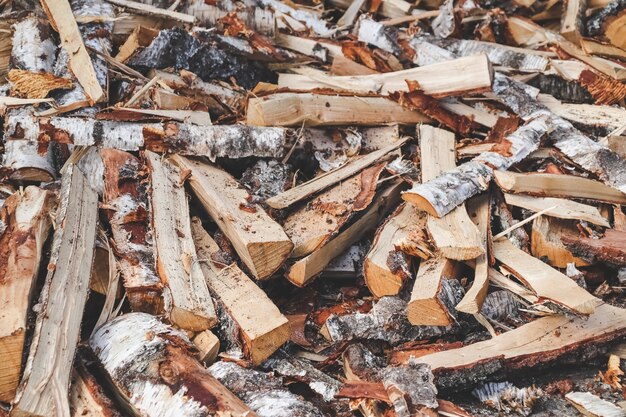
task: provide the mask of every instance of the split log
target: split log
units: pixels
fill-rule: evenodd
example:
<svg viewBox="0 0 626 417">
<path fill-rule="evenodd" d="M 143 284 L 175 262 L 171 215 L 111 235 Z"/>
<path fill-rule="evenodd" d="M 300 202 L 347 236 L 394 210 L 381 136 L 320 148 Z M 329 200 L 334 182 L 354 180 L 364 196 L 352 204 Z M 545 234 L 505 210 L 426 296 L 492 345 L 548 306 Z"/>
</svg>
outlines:
<svg viewBox="0 0 626 417">
<path fill-rule="evenodd" d="M 457 311 L 475 315 L 480 313 L 489 287 L 489 264 L 488 251 L 490 247 L 491 213 L 491 206 L 490 195 L 487 193 L 475 197 L 468 202 L 468 212 L 472 220 L 477 227 L 480 233 L 483 246 L 485 252 L 476 258 L 474 277 L 472 285 L 463 298 L 455 307 Z"/>
<path fill-rule="evenodd" d="M 605 106 L 585 104 L 580 104 L 562 103 L 552 97 L 543 94 L 539 94 L 536 100 L 545 106 L 553 113 L 572 122 L 586 126 L 593 127 L 600 127 L 612 131 L 620 128 L 623 124 L 622 120 L 626 115 L 626 109 L 613 106 Z"/>
<path fill-rule="evenodd" d="M 273 220 L 260 206 L 248 202 L 249 193 L 231 175 L 216 166 L 196 160 L 187 159 L 179 155 L 174 155 L 171 160 L 184 172 L 190 172 L 189 182 L 193 191 L 213 220 L 227 236 L 243 262 L 257 279 L 261 280 L 269 278 L 284 262 L 291 252 L 294 246 L 280 225 Z M 226 217 L 223 213 L 230 213 Z"/>
<path fill-rule="evenodd" d="M 626 335 L 626 310 L 605 304 L 598 307 L 593 315 L 584 318 L 555 315 L 541 318 L 488 340 L 455 349 L 434 353 L 420 357 L 417 361 L 431 366 L 438 387 L 445 388 L 466 385 L 507 373 L 514 373 L 526 368 L 550 365 L 559 361 L 578 364 L 602 353 L 604 345 Z M 592 344 L 593 349 L 585 349 Z"/>
<path fill-rule="evenodd" d="M 294 263 L 286 274 L 287 279 L 295 285 L 301 287 L 308 284 L 313 278 L 320 274 L 332 259 L 338 256 L 346 250 L 353 244 L 358 241 L 368 232 L 376 228 L 380 220 L 386 216 L 399 202 L 401 183 L 396 183 L 379 192 L 381 193 L 374 197 L 374 201 L 361 217 L 325 245 L 303 258 Z"/>
<path fill-rule="evenodd" d="M 192 15 L 178 12 L 157 7 L 151 5 L 130 0 L 105 0 L 108 2 L 123 8 L 132 10 L 133 13 L 154 16 L 161 18 L 169 19 L 188 24 L 195 24 L 196 18 Z"/>
<path fill-rule="evenodd" d="M 495 178 L 498 185 L 504 192 L 521 193 L 542 197 L 554 197 L 586 199 L 596 201 L 620 204 L 626 204 L 626 194 L 600 182 L 585 178 L 571 175 L 566 175 L 542 173 L 530 173 L 496 172 Z"/>
<path fill-rule="evenodd" d="M 552 268 L 540 260 L 517 248 L 506 239 L 493 241 L 494 258 L 503 264 L 522 282 L 535 292 L 538 297 L 552 302 L 561 307 L 579 314 L 586 315 L 592 314 L 601 301 L 576 284 L 572 279 Z"/>
<path fill-rule="evenodd" d="M 566 247 L 576 255 L 586 260 L 591 263 L 600 262 L 604 262 L 618 267 L 622 267 L 626 266 L 626 231 L 608 229 L 603 237 L 599 239 L 589 238 L 583 238 L 575 236 L 563 236 L 562 240 Z"/>
<path fill-rule="evenodd" d="M 372 93 L 386 94 L 396 91 L 408 91 L 406 81 L 417 81 L 424 92 L 436 98 L 458 95 L 462 93 L 479 92 L 488 90 L 492 83 L 492 71 L 489 61 L 485 55 L 460 58 L 455 60 L 399 71 L 381 74 L 357 76 L 328 76 L 316 71 L 304 71 L 305 75 L 295 74 L 279 74 L 278 86 L 298 90 L 308 90 L 318 88 L 327 88 L 351 91 L 361 93 Z"/>
<path fill-rule="evenodd" d="M 271 208 L 284 209 L 341 181 L 352 176 L 367 167 L 377 162 L 382 162 L 390 159 L 395 153 L 394 151 L 399 148 L 407 142 L 409 138 L 404 138 L 373 152 L 353 159 L 339 168 L 320 175 L 309 181 L 292 188 L 265 201 Z"/>
<path fill-rule="evenodd" d="M 54 194 L 30 185 L 22 192 L 16 192 L 5 200 L 0 211 L 0 219 L 3 229 L 0 239 L 0 280 L 2 284 L 0 294 L 0 379 L 0 401 L 9 403 L 13 399 L 19 382 L 26 335 L 28 313 L 32 294 L 40 267 L 43 248 L 51 226 L 49 214 L 55 207 Z"/>
<path fill-rule="evenodd" d="M 289 215 L 283 223 L 284 230 L 294 244 L 294 249 L 290 256 L 296 258 L 308 255 L 331 239 L 356 213 L 365 209 L 369 206 L 376 191 L 376 186 L 380 174 L 384 168 L 384 163 L 364 169 L 361 173 L 347 179 L 332 187 Z"/>
<path fill-rule="evenodd" d="M 539 216 L 532 222 L 531 243 L 531 252 L 534 257 L 542 260 L 548 264 L 556 268 L 566 268 L 568 264 L 573 263 L 577 266 L 588 266 L 589 264 L 582 259 L 574 256 L 560 240 L 578 236 L 578 230 L 569 221 L 543 216 Z"/>
<path fill-rule="evenodd" d="M 265 157 L 282 157 L 287 139 L 287 130 L 282 128 L 263 127 L 251 127 L 240 125 L 198 126 L 190 124 L 172 122 L 143 124 L 139 123 L 106 121 L 91 119 L 63 117 L 41 118 L 37 120 L 30 114 L 11 115 L 6 121 L 6 139 L 25 139 L 45 143 L 54 142 L 84 146 L 98 146 L 128 151 L 146 149 L 158 152 L 175 152 L 184 155 L 194 155 L 207 156 L 212 159 L 219 157 L 241 158 L 250 156 Z"/>
<path fill-rule="evenodd" d="M 61 40 L 61 44 L 67 53 L 69 69 L 79 82 L 91 106 L 92 105 L 104 99 L 105 95 L 99 82 L 94 66 L 85 46 L 80 32 L 68 0 L 52 1 L 48 0 L 44 0 L 42 4 L 45 11 L 52 25 L 59 34 Z"/>
<path fill-rule="evenodd" d="M 149 197 L 145 185 L 147 172 L 140 160 L 127 152 L 103 148 L 100 152 L 104 168 L 104 182 L 103 203 L 107 210 L 111 227 L 113 244 L 117 257 L 120 272 L 131 308 L 135 311 L 141 311 L 153 314 L 160 314 L 164 307 L 162 296 L 163 285 L 156 271 L 156 262 L 152 240 L 151 214 L 149 204 Z"/>
<path fill-rule="evenodd" d="M 626 410 L 589 392 L 570 392 L 565 395 L 565 399 L 569 402 L 583 415 L 591 417 L 626 417 Z"/>
<path fill-rule="evenodd" d="M 184 333 L 160 322 L 156 317 L 143 313 L 130 313 L 111 320 L 95 331 L 89 340 L 89 344 L 111 381 L 117 393 L 136 415 L 151 417 L 161 416 L 166 412 L 174 410 L 177 415 L 183 417 L 206 417 L 216 415 L 229 415 L 234 417 L 257 416 L 244 403 L 212 376 L 198 361 L 193 355 L 194 347 Z"/>
<path fill-rule="evenodd" d="M 251 98 L 247 102 L 246 123 L 251 126 L 315 126 L 356 125 L 378 125 L 390 123 L 413 124 L 431 121 L 428 117 L 418 112 L 406 109 L 394 101 L 386 98 L 366 96 L 362 97 L 303 93 L 277 93 L 266 96 Z"/>
<path fill-rule="evenodd" d="M 220 348 L 220 341 L 214 333 L 209 330 L 206 330 L 199 333 L 193 338 L 193 342 L 198 351 L 197 356 L 200 362 L 207 366 L 215 362 Z"/>
<path fill-rule="evenodd" d="M 264 373 L 251 369 L 246 369 L 232 362 L 221 361 L 212 365 L 208 370 L 211 374 L 229 389 L 237 395 L 260 417 L 325 417 L 324 413 L 313 404 L 300 396 L 293 393 L 283 385 L 282 378 L 275 377 L 270 373 Z"/>
<path fill-rule="evenodd" d="M 609 222 L 601 215 L 599 210 L 595 207 L 590 205 L 580 203 L 562 198 L 542 197 L 536 197 L 520 194 L 505 193 L 504 197 L 507 204 L 536 212 L 539 212 L 551 208 L 544 216 L 556 217 L 561 219 L 580 220 L 605 227 L 610 227 Z"/>
<path fill-rule="evenodd" d="M 365 259 L 363 267 L 363 272 L 366 284 L 371 293 L 378 298 L 391 295 L 397 295 L 401 290 L 405 282 L 411 277 L 410 260 L 409 256 L 416 256 L 426 260 L 433 255 L 425 230 L 426 226 L 426 215 L 407 203 L 403 203 L 379 228 L 375 234 L 372 246 Z"/>
<path fill-rule="evenodd" d="M 564 12 L 561 18 L 561 23 L 560 34 L 570 41 L 576 44 L 579 43 L 583 27 L 583 21 L 585 18 L 586 4 L 586 0 L 568 0 L 563 4 Z"/>
<path fill-rule="evenodd" d="M 83 361 L 79 359 L 75 362 L 72 374 L 69 402 L 72 417 L 123 417 L 111 400 L 107 396 L 92 374 L 87 369 Z"/>
<path fill-rule="evenodd" d="M 454 261 L 444 258 L 435 257 L 421 262 L 416 276 L 410 300 L 407 306 L 407 316 L 410 323 L 417 326 L 448 326 L 454 323 L 455 319 L 453 313 L 455 304 L 448 304 L 456 299 L 448 294 L 449 286 L 444 285 L 444 282 L 456 279 Z"/>
<path fill-rule="evenodd" d="M 79 339 L 83 312 L 89 291 L 89 281 L 95 247 L 96 228 L 98 211 L 98 194 L 88 185 L 85 176 L 74 166 L 69 164 L 63 176 L 60 194 L 60 204 L 56 215 L 55 230 L 47 276 L 39 299 L 36 324 L 28 358 L 18 390 L 11 415 L 18 416 L 69 415 L 69 404 L 68 400 L 70 380 L 71 366 Z M 66 292 L 71 289 L 71 298 Z"/>
<path fill-rule="evenodd" d="M 505 148 L 501 150 L 504 154 L 496 152 L 486 152 L 452 170 L 445 172 L 434 179 L 422 184 L 416 184 L 409 190 L 403 193 L 403 199 L 415 205 L 435 217 L 443 217 L 469 198 L 486 190 L 495 170 L 504 170 L 527 157 L 530 153 L 538 148 L 541 139 L 548 130 L 545 117 L 538 117 L 521 126 L 504 140 Z"/>
<path fill-rule="evenodd" d="M 180 172 L 170 163 L 161 161 L 161 157 L 151 152 L 145 152 L 152 182 L 151 201 L 154 241 L 157 270 L 163 284 L 164 308 L 171 322 L 185 330 L 201 331 L 214 326 L 217 321 L 215 309 L 200 266 L 192 238 L 188 203 L 184 188 L 178 182 L 181 177 Z"/>
<path fill-rule="evenodd" d="M 427 220 L 427 228 L 437 249 L 444 258 L 460 260 L 474 259 L 485 252 L 479 231 L 469 217 L 464 205 L 463 203 L 441 218 L 429 216 Z M 452 170 L 456 167 L 455 136 L 452 132 L 422 124 L 419 128 L 419 137 L 421 156 L 422 183 L 428 183 L 446 172 Z"/>
<path fill-rule="evenodd" d="M 586 24 L 587 34 L 590 36 L 605 36 L 614 46 L 624 49 L 626 48 L 626 43 L 623 38 L 624 33 L 623 30 L 626 19 L 626 3 L 622 0 L 616 0 L 607 5 L 602 9 L 587 20 Z"/>
<path fill-rule="evenodd" d="M 611 44 L 600 42 L 593 39 L 581 39 L 580 42 L 582 48 L 587 54 L 594 55 L 602 57 L 612 59 L 616 59 L 625 62 L 626 60 L 626 50 L 617 47 Z"/>
<path fill-rule="evenodd" d="M 192 232 L 198 253 L 202 261 L 201 266 L 204 277 L 213 296 L 222 303 L 225 311 L 238 326 L 245 351 L 254 365 L 258 365 L 266 359 L 290 338 L 289 324 L 287 319 L 261 289 L 234 264 L 230 265 L 222 265 L 215 261 L 220 251 L 219 247 L 203 228 L 199 220 L 195 218 L 192 222 Z M 254 312 L 249 310 L 254 305 Z"/>
</svg>

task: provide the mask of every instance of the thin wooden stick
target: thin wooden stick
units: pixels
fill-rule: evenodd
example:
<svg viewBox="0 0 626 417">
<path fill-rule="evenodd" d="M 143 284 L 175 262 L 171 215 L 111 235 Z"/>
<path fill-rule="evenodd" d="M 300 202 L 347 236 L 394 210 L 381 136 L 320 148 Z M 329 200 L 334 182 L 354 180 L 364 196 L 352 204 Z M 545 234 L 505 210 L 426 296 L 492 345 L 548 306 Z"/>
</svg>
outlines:
<svg viewBox="0 0 626 417">
<path fill-rule="evenodd" d="M 510 227 L 493 237 L 494 241 L 504 237 L 514 230 L 532 221 L 536 218 L 558 207 L 558 204 L 553 206 L 545 209 L 541 211 L 536 213 L 524 220 L 517 223 Z"/>
</svg>

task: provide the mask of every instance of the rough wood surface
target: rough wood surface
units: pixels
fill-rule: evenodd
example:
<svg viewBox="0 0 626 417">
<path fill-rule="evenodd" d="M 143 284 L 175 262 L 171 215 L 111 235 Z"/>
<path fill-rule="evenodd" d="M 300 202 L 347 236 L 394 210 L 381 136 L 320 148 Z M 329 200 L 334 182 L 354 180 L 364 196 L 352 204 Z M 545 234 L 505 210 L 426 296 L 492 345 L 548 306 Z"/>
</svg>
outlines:
<svg viewBox="0 0 626 417">
<path fill-rule="evenodd" d="M 578 43 L 581 37 L 583 22 L 585 16 L 586 0 L 568 0 L 564 2 L 564 12 L 561 18 L 561 23 L 560 34 L 573 43 Z"/>
<path fill-rule="evenodd" d="M 596 207 L 561 198 L 547 197 L 536 197 L 520 194 L 504 193 L 506 204 L 537 212 L 553 207 L 555 207 L 544 215 L 563 219 L 576 220 L 582 220 L 605 227 L 610 227 L 609 222 L 604 218 Z"/>
<path fill-rule="evenodd" d="M 448 305 L 443 282 L 449 279 L 454 279 L 455 269 L 454 261 L 444 258 L 435 257 L 421 262 L 417 273 L 412 291 L 410 300 L 407 306 L 407 316 L 410 323 L 417 326 L 447 326 L 453 323 L 454 319 L 450 312 L 454 306 Z"/>
<path fill-rule="evenodd" d="M 587 392 L 570 392 L 565 395 L 565 399 L 568 401 L 583 415 L 591 417 L 622 417 L 626 416 L 626 410 L 618 406 L 591 393 Z"/>
<path fill-rule="evenodd" d="M 253 364 L 257 365 L 265 360 L 289 339 L 290 333 L 289 324 L 287 319 L 261 289 L 235 265 L 222 265 L 214 261 L 220 251 L 219 247 L 204 229 L 198 219 L 194 219 L 192 223 L 192 232 L 198 253 L 202 260 L 201 267 L 208 286 L 215 298 L 223 304 L 225 311 L 237 323 L 246 352 Z"/>
<path fill-rule="evenodd" d="M 108 2 L 124 8 L 132 10 L 135 13 L 143 14 L 170 19 L 184 23 L 191 24 L 195 23 L 196 19 L 195 16 L 170 10 L 155 7 L 151 5 L 130 0 L 106 0 Z"/>
<path fill-rule="evenodd" d="M 217 415 L 227 415 L 235 417 L 256 416 L 245 404 L 211 375 L 198 361 L 193 355 L 194 347 L 184 333 L 160 322 L 156 317 L 143 313 L 130 313 L 116 318 L 99 328 L 89 339 L 89 345 L 109 377 L 117 394 L 130 406 L 136 415 L 155 417 L 164 417 L 173 412 L 182 417 L 205 417 Z"/>
<path fill-rule="evenodd" d="M 566 268 L 569 263 L 573 263 L 577 266 L 586 266 L 590 265 L 582 259 L 574 256 L 561 241 L 562 239 L 576 237 L 579 233 L 577 228 L 570 222 L 545 216 L 540 216 L 533 220 L 531 232 L 531 252 L 533 256 L 543 261 L 556 268 Z"/>
<path fill-rule="evenodd" d="M 30 350 L 11 415 L 18 416 L 33 416 L 54 414 L 60 416 L 69 416 L 69 391 L 71 366 L 79 339 L 83 312 L 89 291 L 89 280 L 94 252 L 98 209 L 98 195 L 88 184 L 84 175 L 74 166 L 70 165 L 63 175 L 59 209 L 56 215 L 56 226 L 47 276 L 40 297 L 36 324 Z"/>
<path fill-rule="evenodd" d="M 22 192 L 16 192 L 5 200 L 0 211 L 0 219 L 5 229 L 0 238 L 0 280 L 2 284 L 0 294 L 0 401 L 9 402 L 13 400 L 19 382 L 26 337 L 28 311 L 40 266 L 43 248 L 51 226 L 48 212 L 54 209 L 56 204 L 52 193 L 30 185 Z"/>
<path fill-rule="evenodd" d="M 214 326 L 217 322 L 216 312 L 200 266 L 192 238 L 188 202 L 183 185 L 178 183 L 180 176 L 180 171 L 166 161 L 162 161 L 160 156 L 151 152 L 145 152 L 152 182 L 151 197 L 152 221 L 157 270 L 163 284 L 164 309 L 172 323 L 186 330 L 201 331 Z"/>
<path fill-rule="evenodd" d="M 95 377 L 86 368 L 83 360 L 78 359 L 75 363 L 72 372 L 72 376 L 70 392 L 70 408 L 72 417 L 122 417 L 122 415 L 98 383 Z"/>
<path fill-rule="evenodd" d="M 626 266 L 626 231 L 611 229 L 607 229 L 604 236 L 598 239 L 573 236 L 563 236 L 562 240 L 566 247 L 576 255 L 584 259 L 589 262 L 604 262 L 615 266 L 622 267 Z"/>
</svg>

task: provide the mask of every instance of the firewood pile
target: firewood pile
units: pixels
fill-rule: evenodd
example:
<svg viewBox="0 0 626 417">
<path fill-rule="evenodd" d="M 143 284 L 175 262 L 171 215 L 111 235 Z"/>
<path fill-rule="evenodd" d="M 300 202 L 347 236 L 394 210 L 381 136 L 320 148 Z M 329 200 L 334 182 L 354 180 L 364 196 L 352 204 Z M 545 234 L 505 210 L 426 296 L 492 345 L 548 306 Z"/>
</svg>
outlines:
<svg viewBox="0 0 626 417">
<path fill-rule="evenodd" d="M 0 117 L 3 135 L 0 198 L 0 416 L 290 417 L 355 416 L 367 417 L 529 415 L 626 416 L 621 357 L 626 359 L 626 83 L 626 0 L 418 0 L 172 0 L 0 0 Z"/>
</svg>

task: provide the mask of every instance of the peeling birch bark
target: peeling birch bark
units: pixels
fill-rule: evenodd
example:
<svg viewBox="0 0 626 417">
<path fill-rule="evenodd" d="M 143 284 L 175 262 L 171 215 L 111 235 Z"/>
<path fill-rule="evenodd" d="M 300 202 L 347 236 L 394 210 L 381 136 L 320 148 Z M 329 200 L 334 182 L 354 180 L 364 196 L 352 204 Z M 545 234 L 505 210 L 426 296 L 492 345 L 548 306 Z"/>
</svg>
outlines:
<svg viewBox="0 0 626 417">
<path fill-rule="evenodd" d="M 539 116 L 546 117 L 545 122 L 550 130 L 549 137 L 557 148 L 575 163 L 584 169 L 596 175 L 608 185 L 626 193 L 626 160 L 613 151 L 593 140 L 576 129 L 571 123 L 560 117 L 553 114 L 545 107 L 529 96 L 523 85 L 504 76 L 496 75 L 493 86 L 493 91 L 510 107 L 525 120 L 533 119 Z"/>
<path fill-rule="evenodd" d="M 23 192 L 19 191 L 6 198 L 0 210 L 0 221 L 4 228 L 0 241 L 0 324 L 0 401 L 11 402 L 18 386 L 24 349 L 28 315 L 32 294 L 40 267 L 43 246 L 51 226 L 49 214 L 55 207 L 56 203 L 52 193 L 30 185 Z"/>
<path fill-rule="evenodd" d="M 98 210 L 98 194 L 88 185 L 85 176 L 74 166 L 70 165 L 63 175 L 60 197 L 60 205 L 56 215 L 56 224 L 47 276 L 36 309 L 38 314 L 30 350 L 12 412 L 14 416 L 49 415 L 69 416 L 69 391 L 71 366 L 79 339 L 83 312 L 89 291 L 89 282 L 95 246 L 96 230 Z"/>
<path fill-rule="evenodd" d="M 470 161 L 444 173 L 432 180 L 422 184 L 416 184 L 409 190 L 403 193 L 403 199 L 436 217 L 443 217 L 471 197 L 486 190 L 493 176 L 494 170 L 505 170 L 514 164 L 520 162 L 538 148 L 542 137 L 548 132 L 547 117 L 542 115 L 527 122 L 510 135 L 506 137 L 505 142 L 508 147 L 503 154 L 496 152 L 484 152 Z"/>
<path fill-rule="evenodd" d="M 154 252 L 148 191 L 143 183 L 147 180 L 146 168 L 139 159 L 126 152 L 110 149 L 100 150 L 104 167 L 104 185 L 103 202 L 109 215 L 114 247 L 127 296 L 132 309 L 153 314 L 160 314 L 163 310 L 162 289 L 163 285 L 156 271 L 156 261 Z"/>
<path fill-rule="evenodd" d="M 234 417 L 258 416 L 238 398 L 211 375 L 198 361 L 194 356 L 195 348 L 184 333 L 160 322 L 156 317 L 143 313 L 129 313 L 107 322 L 90 337 L 89 344 L 112 382 L 115 390 L 136 416 L 157 417 L 177 416 L 184 417 L 206 417 L 220 415 L 226 415 Z"/>
<path fill-rule="evenodd" d="M 176 182 L 181 176 L 179 170 L 167 162 L 162 162 L 160 156 L 148 151 L 146 155 L 152 181 L 151 204 L 154 235 L 154 246 L 157 270 L 163 285 L 164 308 L 171 322 L 185 330 L 202 331 L 214 326 L 218 322 L 212 299 L 203 276 L 192 238 L 187 197 L 183 186 Z"/>
</svg>

